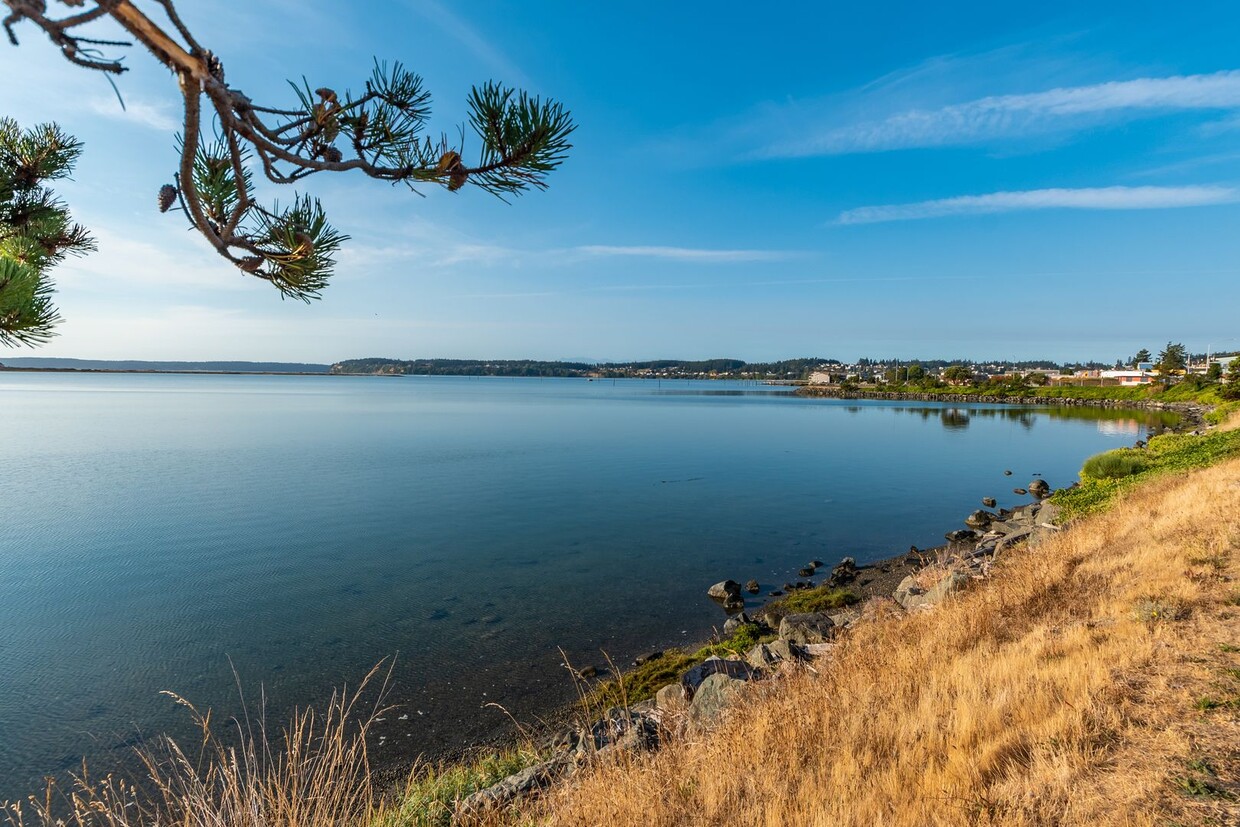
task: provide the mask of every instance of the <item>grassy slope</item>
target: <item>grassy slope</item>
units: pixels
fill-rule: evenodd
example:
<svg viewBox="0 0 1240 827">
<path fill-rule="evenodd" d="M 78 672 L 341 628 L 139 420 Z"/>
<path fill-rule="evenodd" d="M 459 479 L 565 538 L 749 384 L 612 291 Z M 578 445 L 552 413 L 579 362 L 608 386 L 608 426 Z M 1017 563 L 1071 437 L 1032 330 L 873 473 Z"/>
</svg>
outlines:
<svg viewBox="0 0 1240 827">
<path fill-rule="evenodd" d="M 1240 458 L 1204 470 L 1159 476 L 1122 493 L 1122 506 L 1080 522 L 1040 546 L 1001 559 L 997 578 L 933 612 L 881 620 L 856 628 L 830 662 L 752 691 L 746 704 L 710 735 L 671 744 L 658 753 L 590 771 L 520 817 L 557 825 L 694 825 L 708 823 L 804 825 L 1173 825 L 1238 823 L 1240 787 L 1240 618 L 1235 577 L 1240 574 Z"/>
</svg>

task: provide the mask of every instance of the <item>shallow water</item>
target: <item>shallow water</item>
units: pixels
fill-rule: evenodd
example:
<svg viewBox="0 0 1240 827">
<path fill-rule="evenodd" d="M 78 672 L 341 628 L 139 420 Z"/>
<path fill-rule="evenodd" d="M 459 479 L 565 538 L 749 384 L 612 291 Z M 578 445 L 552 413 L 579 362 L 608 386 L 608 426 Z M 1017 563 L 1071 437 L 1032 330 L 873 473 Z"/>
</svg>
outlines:
<svg viewBox="0 0 1240 827">
<path fill-rule="evenodd" d="M 6 425 L 0 438 L 0 799 L 33 791 L 44 774 L 74 769 L 87 756 L 96 769 L 126 762 L 143 734 L 186 731 L 187 718 L 160 690 L 169 689 L 226 713 L 238 710 L 232 666 L 253 695 L 262 683 L 273 719 L 358 678 L 380 659 L 396 655 L 391 699 L 403 705 L 383 723 L 380 757 L 461 745 L 504 725 L 495 701 L 524 721 L 573 696 L 556 647 L 580 663 L 602 663 L 601 648 L 623 663 L 640 650 L 705 637 L 723 616 L 703 590 L 724 576 L 776 588 L 809 559 L 877 559 L 908 547 L 933 545 L 987 494 L 1011 506 L 1011 489 L 1040 473 L 1054 485 L 1070 483 L 1085 456 L 1141 438 L 1152 421 L 1135 412 L 800 399 L 781 388 L 739 383 L 546 379 L 3 374 L 0 383 Z"/>
</svg>

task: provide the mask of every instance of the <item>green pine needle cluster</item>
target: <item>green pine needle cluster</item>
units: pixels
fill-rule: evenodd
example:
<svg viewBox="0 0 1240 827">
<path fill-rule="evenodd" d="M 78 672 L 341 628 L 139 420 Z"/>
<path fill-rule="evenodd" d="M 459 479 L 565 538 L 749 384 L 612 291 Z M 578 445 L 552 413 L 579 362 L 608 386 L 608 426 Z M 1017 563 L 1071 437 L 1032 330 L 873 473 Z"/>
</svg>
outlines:
<svg viewBox="0 0 1240 827">
<path fill-rule="evenodd" d="M 43 344 L 52 337 L 60 316 L 52 300 L 53 286 L 48 272 L 67 256 L 84 254 L 96 248 L 85 228 L 73 222 L 67 209 L 43 183 L 68 177 L 81 152 L 82 144 L 53 124 L 42 124 L 23 131 L 13 119 L 0 118 L 0 343 L 10 346 Z"/>
</svg>

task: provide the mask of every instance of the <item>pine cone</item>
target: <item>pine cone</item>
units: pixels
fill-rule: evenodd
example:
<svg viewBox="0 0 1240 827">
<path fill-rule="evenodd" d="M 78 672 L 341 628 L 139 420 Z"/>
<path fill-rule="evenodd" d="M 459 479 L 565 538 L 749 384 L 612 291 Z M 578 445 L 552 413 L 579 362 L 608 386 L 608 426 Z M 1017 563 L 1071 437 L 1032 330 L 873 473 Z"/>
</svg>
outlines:
<svg viewBox="0 0 1240 827">
<path fill-rule="evenodd" d="M 165 184 L 160 189 L 158 195 L 158 205 L 160 213 L 166 213 L 176 201 L 178 195 L 178 191 L 176 187 L 169 184 Z"/>
<path fill-rule="evenodd" d="M 324 160 L 330 163 L 337 163 L 341 162 L 343 157 L 341 152 L 337 147 L 328 146 L 322 152 L 322 156 Z"/>
<path fill-rule="evenodd" d="M 250 256 L 240 260 L 238 266 L 247 272 L 254 273 L 261 267 L 264 262 L 264 258 L 257 256 Z"/>
<path fill-rule="evenodd" d="M 448 191 L 457 191 L 467 182 L 468 173 L 461 167 L 459 166 L 450 173 L 448 187 Z"/>
<path fill-rule="evenodd" d="M 438 163 L 437 168 L 438 172 L 451 172 L 461 166 L 461 157 L 457 152 L 449 150 L 442 155 Z"/>
</svg>

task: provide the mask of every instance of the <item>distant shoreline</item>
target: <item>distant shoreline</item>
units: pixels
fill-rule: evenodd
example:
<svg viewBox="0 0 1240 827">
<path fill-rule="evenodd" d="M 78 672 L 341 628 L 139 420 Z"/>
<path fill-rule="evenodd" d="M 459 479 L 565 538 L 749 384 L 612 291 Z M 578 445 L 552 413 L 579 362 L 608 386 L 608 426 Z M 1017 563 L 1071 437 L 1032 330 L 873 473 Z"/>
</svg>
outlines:
<svg viewBox="0 0 1240 827">
<path fill-rule="evenodd" d="M 245 375 L 334 377 L 340 375 L 322 371 L 239 371 L 217 370 L 176 370 L 97 368 L 14 367 L 0 365 L 0 372 L 27 373 L 78 373 L 137 374 L 207 375 Z"/>
</svg>

